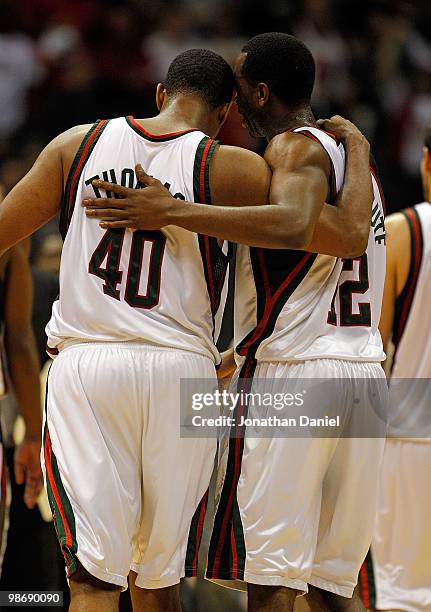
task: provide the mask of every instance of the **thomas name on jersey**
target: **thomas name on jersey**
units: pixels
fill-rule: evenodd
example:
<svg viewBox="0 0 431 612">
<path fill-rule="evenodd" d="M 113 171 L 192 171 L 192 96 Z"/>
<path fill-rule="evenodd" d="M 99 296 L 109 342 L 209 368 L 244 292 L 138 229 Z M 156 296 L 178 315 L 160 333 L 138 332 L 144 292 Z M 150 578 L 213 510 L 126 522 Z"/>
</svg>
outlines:
<svg viewBox="0 0 431 612">
<path fill-rule="evenodd" d="M 102 180 L 106 182 L 110 182 L 115 184 L 119 184 L 124 187 L 139 189 L 144 186 L 136 179 L 135 172 L 132 168 L 123 168 L 119 174 L 121 177 L 120 183 L 118 183 L 115 169 L 104 170 L 84 181 L 86 186 L 91 186 L 94 192 L 95 197 L 99 198 L 103 197 L 99 189 L 92 184 L 94 180 Z M 178 192 L 173 195 L 173 197 L 178 199 L 185 200 L 185 197 L 182 193 Z M 170 191 L 171 184 L 165 181 L 164 186 Z M 114 197 L 118 197 L 107 191 L 106 196 L 109 198 Z"/>
</svg>

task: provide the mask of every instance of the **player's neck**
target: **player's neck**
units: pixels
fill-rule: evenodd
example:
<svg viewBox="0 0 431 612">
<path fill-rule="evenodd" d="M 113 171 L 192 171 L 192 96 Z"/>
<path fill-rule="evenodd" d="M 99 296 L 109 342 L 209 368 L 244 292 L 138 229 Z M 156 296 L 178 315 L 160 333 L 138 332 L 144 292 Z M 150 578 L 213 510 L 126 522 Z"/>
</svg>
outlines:
<svg viewBox="0 0 431 612">
<path fill-rule="evenodd" d="M 208 108 L 200 101 L 184 95 L 184 97 L 175 98 L 162 108 L 159 115 L 146 120 L 154 130 L 159 130 L 166 133 L 191 129 L 197 129 L 212 136 L 211 132 L 214 132 L 214 123 L 209 116 Z"/>
<path fill-rule="evenodd" d="M 309 105 L 307 106 L 287 111 L 283 108 L 279 107 L 274 109 L 274 113 L 270 113 L 270 119 L 267 126 L 265 128 L 265 137 L 269 141 L 277 135 L 286 131 L 294 129 L 298 127 L 307 126 L 316 127 L 316 120 Z"/>
</svg>

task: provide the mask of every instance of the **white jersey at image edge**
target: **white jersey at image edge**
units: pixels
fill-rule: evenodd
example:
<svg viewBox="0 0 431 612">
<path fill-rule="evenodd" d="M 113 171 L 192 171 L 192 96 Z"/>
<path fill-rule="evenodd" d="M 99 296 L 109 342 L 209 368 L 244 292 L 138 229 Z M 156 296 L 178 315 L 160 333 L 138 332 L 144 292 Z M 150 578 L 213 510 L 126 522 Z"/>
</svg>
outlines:
<svg viewBox="0 0 431 612">
<path fill-rule="evenodd" d="M 194 201 L 197 188 L 201 195 L 210 186 L 199 184 L 199 178 L 208 179 L 209 160 L 216 143 L 197 130 L 157 136 L 149 134 L 132 118 L 121 117 L 107 122 L 94 147 L 84 158 L 78 159 L 85 147 L 81 146 L 67 182 L 77 183 L 70 197 L 72 210 L 63 248 L 60 270 L 60 295 L 53 307 L 52 317 L 47 326 L 48 347 L 55 349 L 77 341 L 104 342 L 134 341 L 191 351 L 208 356 L 218 363 L 219 355 L 214 342 L 221 316 L 215 314 L 214 300 L 222 306 L 226 291 L 220 269 L 226 270 L 227 258 L 215 243 L 218 270 L 209 271 L 215 241 L 173 226 L 158 231 L 102 230 L 98 220 L 87 217 L 81 204 L 83 199 L 96 195 L 90 179 L 99 178 L 131 187 L 137 185 L 133 167 L 140 162 L 148 173 L 160 179 L 177 198 Z M 75 167 L 82 173 L 71 177 Z M 212 296 L 208 286 L 208 276 L 213 288 Z"/>
<path fill-rule="evenodd" d="M 431 313 L 430 309 L 431 293 L 431 204 L 422 203 L 402 212 L 409 227 L 411 242 L 411 259 L 409 273 L 405 288 L 397 300 L 393 334 L 396 346 L 393 361 L 390 384 L 389 436 L 399 438 L 407 437 L 431 443 Z"/>
</svg>

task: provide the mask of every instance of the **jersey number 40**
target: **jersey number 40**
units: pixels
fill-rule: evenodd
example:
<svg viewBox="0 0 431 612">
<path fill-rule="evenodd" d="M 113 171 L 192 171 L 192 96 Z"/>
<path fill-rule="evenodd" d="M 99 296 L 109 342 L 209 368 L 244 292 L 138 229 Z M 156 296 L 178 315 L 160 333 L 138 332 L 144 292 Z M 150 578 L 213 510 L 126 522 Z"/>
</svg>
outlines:
<svg viewBox="0 0 431 612">
<path fill-rule="evenodd" d="M 163 232 L 155 231 L 135 230 L 133 234 L 128 267 L 128 275 L 125 290 L 124 299 L 130 306 L 145 309 L 152 309 L 158 304 L 160 291 L 161 269 L 166 240 Z M 103 289 L 105 294 L 120 301 L 120 292 L 117 287 L 122 281 L 123 273 L 120 269 L 120 261 L 125 233 L 126 229 L 108 229 L 102 237 L 89 262 L 89 273 L 101 278 L 104 282 Z M 148 262 L 147 287 L 145 295 L 139 293 L 145 244 L 150 244 L 151 251 L 146 259 Z"/>
</svg>

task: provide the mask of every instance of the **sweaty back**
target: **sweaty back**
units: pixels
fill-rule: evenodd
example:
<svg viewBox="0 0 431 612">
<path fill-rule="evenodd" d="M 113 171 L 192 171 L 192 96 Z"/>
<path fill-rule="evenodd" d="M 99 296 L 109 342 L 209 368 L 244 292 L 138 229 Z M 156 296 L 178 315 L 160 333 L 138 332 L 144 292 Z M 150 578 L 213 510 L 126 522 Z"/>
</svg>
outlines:
<svg viewBox="0 0 431 612">
<path fill-rule="evenodd" d="M 224 298 L 224 284 L 228 258 L 218 246 L 217 241 L 173 226 L 156 231 L 114 229 L 102 230 L 97 219 L 87 218 L 81 203 L 86 197 L 111 197 L 93 187 L 92 181 L 97 178 L 130 187 L 138 187 L 134 170 L 135 164 L 141 163 L 148 173 L 160 179 L 176 198 L 210 203 L 209 164 L 217 143 L 198 130 L 190 130 L 162 135 L 152 135 L 131 117 L 121 117 L 113 120 L 96 122 L 85 136 L 70 170 L 62 204 L 60 227 L 64 240 L 60 271 L 60 297 L 54 304 L 52 317 L 47 327 L 49 350 L 54 353 L 68 343 L 97 341 L 102 342 L 135 341 L 186 350 L 209 356 L 216 362 L 220 359 L 214 342 L 219 320 L 217 313 Z"/>
</svg>

